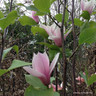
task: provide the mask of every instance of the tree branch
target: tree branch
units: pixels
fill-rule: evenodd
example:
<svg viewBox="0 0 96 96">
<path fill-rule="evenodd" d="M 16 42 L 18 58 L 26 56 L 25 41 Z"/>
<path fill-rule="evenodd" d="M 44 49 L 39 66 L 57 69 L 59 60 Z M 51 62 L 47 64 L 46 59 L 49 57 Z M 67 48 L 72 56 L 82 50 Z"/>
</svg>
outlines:
<svg viewBox="0 0 96 96">
<path fill-rule="evenodd" d="M 66 4 L 66 0 L 64 0 L 64 7 L 62 21 L 61 30 L 62 44 L 63 58 L 63 69 L 64 67 L 63 76 L 63 96 L 66 96 L 66 76 L 67 62 L 65 53 L 65 49 L 64 45 L 65 47 L 64 36 L 64 31 L 63 33 L 64 29 L 63 31 L 64 27 L 65 15 Z"/>
<path fill-rule="evenodd" d="M 75 52 L 76 48 L 76 35 L 74 27 L 74 0 L 72 0 L 72 16 L 71 14 L 72 20 L 72 26 L 73 40 L 73 53 Z M 73 78 L 72 82 L 73 86 L 73 91 L 76 92 L 76 86 L 75 73 L 75 63 L 76 55 L 74 54 L 72 60 L 72 72 L 73 70 L 72 75 L 72 80 Z M 74 96 L 76 95 L 74 94 L 73 94 Z"/>
</svg>

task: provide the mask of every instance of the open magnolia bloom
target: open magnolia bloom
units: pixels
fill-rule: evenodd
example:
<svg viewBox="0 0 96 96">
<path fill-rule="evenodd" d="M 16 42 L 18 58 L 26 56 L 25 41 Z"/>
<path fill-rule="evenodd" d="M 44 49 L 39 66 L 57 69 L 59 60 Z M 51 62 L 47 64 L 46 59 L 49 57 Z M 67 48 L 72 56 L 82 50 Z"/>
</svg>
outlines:
<svg viewBox="0 0 96 96">
<path fill-rule="evenodd" d="M 39 23 L 39 17 L 34 15 L 37 13 L 34 11 L 32 11 L 32 16 L 33 20 L 37 23 Z"/>
<path fill-rule="evenodd" d="M 50 66 L 49 63 L 49 59 L 46 53 L 47 52 L 43 53 L 44 54 L 40 53 L 36 54 L 38 55 L 34 54 L 32 64 L 32 68 L 30 67 L 26 67 L 28 66 L 23 67 L 27 72 L 34 76 L 39 78 L 43 83 L 43 84 L 48 85 L 50 84 L 50 77 L 53 70 L 59 57 L 59 53 L 57 53 L 52 62 Z"/>
<path fill-rule="evenodd" d="M 50 39 L 54 41 L 56 45 L 60 47 L 61 45 L 62 47 L 62 41 L 60 28 L 55 24 L 53 24 L 50 26 L 41 25 L 42 28 L 45 29 L 45 30 L 49 36 L 48 39 Z M 64 41 L 68 35 L 72 29 L 71 29 L 65 34 L 64 35 Z M 64 28 L 64 34 L 65 32 L 65 26 Z M 60 23 L 59 25 L 61 25 Z"/>
<path fill-rule="evenodd" d="M 84 0 L 81 0 L 81 9 L 84 11 L 88 11 L 90 15 L 92 13 L 94 6 L 94 5 L 96 2 L 95 0 L 89 0 L 91 1 L 86 0 L 88 1 Z"/>
</svg>

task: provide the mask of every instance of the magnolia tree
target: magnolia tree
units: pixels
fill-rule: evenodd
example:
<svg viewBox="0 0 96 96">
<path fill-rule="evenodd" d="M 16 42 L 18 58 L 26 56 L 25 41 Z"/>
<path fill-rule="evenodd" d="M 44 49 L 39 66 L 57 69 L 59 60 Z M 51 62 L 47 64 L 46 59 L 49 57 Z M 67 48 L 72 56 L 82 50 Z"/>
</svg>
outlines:
<svg viewBox="0 0 96 96">
<path fill-rule="evenodd" d="M 80 10 L 79 18 L 75 18 L 74 14 L 76 14 L 75 10 L 76 10 L 75 6 L 77 6 L 75 0 L 68 1 L 66 0 L 34 0 L 30 3 L 30 7 L 27 3 L 27 5 L 20 3 L 17 5 L 24 8 L 26 8 L 26 10 L 31 10 L 32 16 L 28 16 L 19 14 L 20 11 L 12 10 L 12 6 L 13 0 L 11 0 L 10 7 L 10 13 L 6 16 L 4 16 L 3 12 L 0 11 L 0 28 L 1 26 L 0 32 L 2 39 L 1 47 L 0 52 L 0 76 L 16 68 L 22 67 L 27 73 L 25 76 L 26 82 L 29 83 L 29 87 L 25 90 L 24 96 L 61 96 L 68 96 L 69 90 L 68 92 L 69 88 L 68 87 L 70 83 L 67 76 L 68 72 L 67 70 L 70 70 L 72 76 L 71 81 L 72 82 L 70 86 L 71 86 L 72 90 L 71 95 L 78 95 L 78 87 L 76 86 L 81 86 L 83 82 L 84 83 L 86 84 L 86 88 L 88 88 L 91 86 L 95 86 L 96 78 L 95 71 L 96 73 L 96 58 L 94 62 L 95 67 L 91 67 L 95 70 L 90 76 L 87 65 L 82 71 L 81 69 L 79 72 L 79 77 L 76 73 L 76 65 L 79 58 L 76 58 L 80 55 L 78 51 L 84 47 L 88 48 L 88 47 L 92 45 L 96 45 L 95 43 L 96 41 L 96 21 L 91 18 L 94 17 L 96 13 L 94 9 L 95 9 L 95 5 L 96 1 L 94 0 L 79 0 L 78 2 L 80 5 Z M 12 65 L 7 69 L 3 69 L 2 67 L 2 63 L 7 54 L 11 49 L 15 50 L 17 54 L 19 49 L 17 45 L 15 45 L 11 48 L 5 49 L 4 45 L 7 33 L 9 29 L 9 25 L 14 23 L 14 22 L 18 20 L 23 26 L 27 25 L 31 26 L 31 30 L 34 36 L 35 35 L 39 34 L 44 38 L 44 42 L 37 42 L 38 44 L 46 46 L 44 48 L 44 52 L 42 53 L 38 52 L 33 54 L 32 63 L 30 63 L 18 60 L 13 60 Z M 54 74 L 51 73 L 56 69 L 55 76 L 56 74 L 56 78 L 55 81 L 57 82 L 54 82 Z M 91 94 L 95 94 L 95 88 L 91 87 L 93 88 Z M 55 4 L 55 13 L 52 9 Z M 61 75 L 59 76 L 58 75 L 59 71 Z M 96 55 L 96 52 L 93 53 Z M 58 81 L 57 83 L 58 79 L 59 78 L 59 83 Z M 71 3 L 71 5 L 67 4 Z M 81 93 L 79 92 L 79 94 L 83 94 Z M 90 94 L 90 92 L 88 93 L 86 94 Z M 75 29 L 78 28 L 78 30 Z"/>
</svg>

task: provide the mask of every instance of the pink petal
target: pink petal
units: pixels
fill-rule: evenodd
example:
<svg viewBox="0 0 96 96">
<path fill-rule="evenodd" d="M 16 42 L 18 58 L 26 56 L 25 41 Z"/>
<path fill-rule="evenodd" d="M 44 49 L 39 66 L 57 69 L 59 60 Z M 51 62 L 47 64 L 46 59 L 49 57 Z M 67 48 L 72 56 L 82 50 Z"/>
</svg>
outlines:
<svg viewBox="0 0 96 96">
<path fill-rule="evenodd" d="M 57 53 L 52 62 L 50 66 L 50 74 L 51 74 L 56 64 L 59 57 L 59 54 L 61 53 Z"/>
<path fill-rule="evenodd" d="M 32 17 L 35 22 L 39 23 L 39 17 L 34 15 L 37 13 L 34 11 L 32 11 Z"/>
<path fill-rule="evenodd" d="M 81 77 L 79 76 L 75 79 L 79 81 L 81 80 Z"/>
<path fill-rule="evenodd" d="M 24 71 L 25 70 L 30 74 L 36 77 L 41 77 L 46 78 L 43 74 L 29 67 L 23 67 Z"/>
<path fill-rule="evenodd" d="M 33 67 L 33 69 L 34 69 L 41 73 L 45 75 L 47 79 L 48 78 L 49 79 L 50 78 L 49 73 L 49 61 L 48 57 L 46 53 L 42 54 L 43 53 L 39 53 L 36 55 L 34 54 L 32 63 Z"/>
<path fill-rule="evenodd" d="M 85 2 L 82 0 L 81 1 L 81 9 L 84 10 L 84 8 Z"/>
<path fill-rule="evenodd" d="M 48 85 L 49 85 L 50 81 L 50 77 L 48 80 L 45 75 L 29 67 L 23 67 L 28 73 L 34 76 L 39 78 L 42 82 L 43 84 Z"/>
<path fill-rule="evenodd" d="M 61 38 L 57 38 L 59 37 L 55 38 L 57 37 L 53 38 L 54 41 L 57 46 L 61 47 L 62 46 L 62 42 Z"/>
<path fill-rule="evenodd" d="M 45 29 L 45 31 L 46 31 L 48 35 L 49 35 L 53 34 L 51 32 L 51 27 L 49 26 L 41 25 L 41 28 Z"/>
<path fill-rule="evenodd" d="M 64 40 L 66 40 L 66 38 L 68 35 L 72 30 L 72 29 L 71 27 L 65 35 L 64 33 Z"/>
</svg>

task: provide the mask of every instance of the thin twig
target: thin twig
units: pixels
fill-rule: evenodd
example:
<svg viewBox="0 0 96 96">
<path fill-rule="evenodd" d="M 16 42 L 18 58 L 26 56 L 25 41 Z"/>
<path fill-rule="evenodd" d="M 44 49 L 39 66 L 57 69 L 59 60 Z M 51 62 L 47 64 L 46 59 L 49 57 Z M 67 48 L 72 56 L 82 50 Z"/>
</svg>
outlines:
<svg viewBox="0 0 96 96">
<path fill-rule="evenodd" d="M 69 60 L 75 55 L 79 47 L 79 45 L 74 51 L 70 57 L 69 56 Z"/>
<path fill-rule="evenodd" d="M 55 21 L 55 18 L 51 18 L 53 17 L 49 14 L 49 16 L 56 25 L 60 28 L 62 27 Z"/>
</svg>

